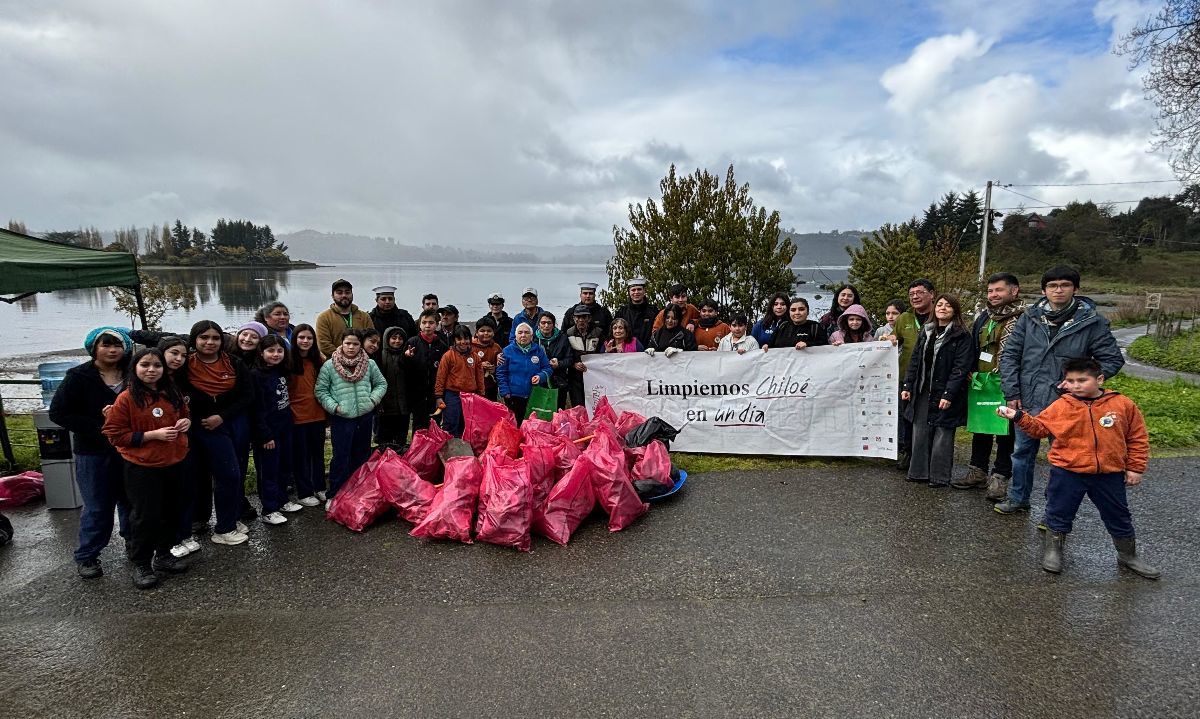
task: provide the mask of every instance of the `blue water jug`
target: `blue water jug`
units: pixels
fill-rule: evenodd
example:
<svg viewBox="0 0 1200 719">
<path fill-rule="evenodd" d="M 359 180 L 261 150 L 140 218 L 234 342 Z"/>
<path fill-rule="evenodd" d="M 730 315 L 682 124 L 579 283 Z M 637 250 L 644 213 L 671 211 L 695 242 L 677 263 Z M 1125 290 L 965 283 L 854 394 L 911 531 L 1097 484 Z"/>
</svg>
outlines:
<svg viewBox="0 0 1200 719">
<path fill-rule="evenodd" d="M 57 389 L 65 377 L 66 371 L 77 365 L 77 362 L 50 362 L 38 364 L 38 373 L 41 384 L 42 401 L 44 406 L 48 407 Z"/>
</svg>

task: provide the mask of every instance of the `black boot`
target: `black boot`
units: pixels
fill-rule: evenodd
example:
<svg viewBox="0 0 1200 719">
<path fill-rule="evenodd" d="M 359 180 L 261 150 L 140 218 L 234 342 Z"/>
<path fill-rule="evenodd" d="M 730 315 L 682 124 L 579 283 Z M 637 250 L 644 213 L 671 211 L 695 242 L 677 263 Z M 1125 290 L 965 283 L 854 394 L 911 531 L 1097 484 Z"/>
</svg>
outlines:
<svg viewBox="0 0 1200 719">
<path fill-rule="evenodd" d="M 94 579 L 103 576 L 103 571 L 100 563 L 98 559 L 91 559 L 77 564 L 77 572 L 80 577 L 84 579 Z"/>
<path fill-rule="evenodd" d="M 157 576 L 149 564 L 143 564 L 139 565 L 135 565 L 132 574 L 132 580 L 135 587 L 139 589 L 145 590 L 153 588 L 157 585 L 159 580 Z"/>
<path fill-rule="evenodd" d="M 901 471 L 907 472 L 910 464 L 911 456 L 909 452 L 903 451 L 898 452 L 896 468 Z"/>
<path fill-rule="evenodd" d="M 1043 538 L 1043 556 L 1041 565 L 1044 571 L 1056 574 L 1061 573 L 1063 565 L 1063 551 L 1066 534 L 1057 532 L 1047 531 Z"/>
<path fill-rule="evenodd" d="M 1137 556 L 1136 541 L 1135 537 L 1121 538 L 1113 537 L 1113 543 L 1118 552 L 1118 565 L 1124 567 L 1143 577 L 1154 580 L 1158 580 L 1161 574 L 1158 569 L 1144 562 Z"/>
<path fill-rule="evenodd" d="M 153 558 L 151 566 L 153 570 L 174 574 L 179 574 L 185 572 L 189 566 L 187 560 L 183 558 L 176 558 L 168 552 L 156 553 Z"/>
</svg>

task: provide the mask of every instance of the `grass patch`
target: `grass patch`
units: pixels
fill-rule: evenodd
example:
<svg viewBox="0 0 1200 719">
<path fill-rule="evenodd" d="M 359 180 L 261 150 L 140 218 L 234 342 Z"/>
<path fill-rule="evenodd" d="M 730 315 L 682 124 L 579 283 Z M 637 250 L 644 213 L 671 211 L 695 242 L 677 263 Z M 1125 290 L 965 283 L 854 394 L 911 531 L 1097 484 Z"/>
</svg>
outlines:
<svg viewBox="0 0 1200 719">
<path fill-rule="evenodd" d="M 12 469 L 13 474 L 29 470 L 36 470 L 40 468 L 40 457 L 37 444 L 37 435 L 34 429 L 31 415 L 9 415 L 5 417 L 5 421 L 13 447 L 16 464 Z"/>
<path fill-rule="evenodd" d="M 1148 364 L 1181 372 L 1200 373 L 1200 329 L 1193 328 L 1182 332 L 1164 343 L 1151 336 L 1140 337 L 1133 341 L 1128 349 L 1130 356 Z"/>
<path fill-rule="evenodd" d="M 1193 251 L 1175 252 L 1152 248 L 1143 248 L 1139 254 L 1140 258 L 1138 262 L 1121 266 L 1119 275 L 1108 276 L 1100 275 L 1085 277 L 1086 290 L 1094 293 L 1099 289 L 1116 293 L 1129 292 L 1139 294 L 1149 288 L 1185 287 L 1190 288 L 1200 287 L 1200 252 Z"/>
<path fill-rule="evenodd" d="M 1120 374 L 1106 382 L 1106 387 L 1126 395 L 1139 406 L 1145 417 L 1152 447 L 1157 448 L 1180 448 L 1200 446 L 1200 392 L 1200 386 L 1177 379 L 1171 382 L 1151 381 Z"/>
</svg>

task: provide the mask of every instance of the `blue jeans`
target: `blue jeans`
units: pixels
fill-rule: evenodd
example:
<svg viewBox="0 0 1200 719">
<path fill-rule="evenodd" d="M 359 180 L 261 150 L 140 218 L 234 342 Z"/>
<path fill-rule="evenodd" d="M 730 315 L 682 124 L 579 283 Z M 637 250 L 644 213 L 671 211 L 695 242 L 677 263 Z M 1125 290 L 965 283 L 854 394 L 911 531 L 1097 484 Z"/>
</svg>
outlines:
<svg viewBox="0 0 1200 719">
<path fill-rule="evenodd" d="M 443 412 L 442 419 L 443 429 L 450 433 L 453 437 L 461 438 L 464 430 L 464 420 L 460 393 L 452 390 L 444 390 L 443 401 L 446 406 Z"/>
<path fill-rule="evenodd" d="M 1012 454 L 1012 473 L 1008 496 L 1009 502 L 1019 505 L 1029 506 L 1032 493 L 1035 467 L 1041 440 L 1030 436 L 1016 426 L 1014 448 Z M 1047 447 L 1051 446 L 1052 440 L 1047 438 Z"/>
<path fill-rule="evenodd" d="M 326 426 L 325 421 L 319 421 L 293 425 L 291 443 L 293 461 L 292 468 L 297 497 L 302 498 L 313 496 L 319 491 L 325 491 L 325 474 L 324 453 Z"/>
<path fill-rule="evenodd" d="M 1089 497 L 1097 509 L 1106 528 L 1114 538 L 1133 538 L 1135 534 L 1127 501 L 1124 472 L 1100 474 L 1082 474 L 1052 466 L 1047 490 L 1047 501 L 1045 519 L 1047 527 L 1054 532 L 1069 533 L 1072 529 L 1074 519 L 1084 496 Z"/>
<path fill-rule="evenodd" d="M 374 411 L 355 418 L 330 416 L 330 429 L 332 448 L 332 454 L 329 470 L 329 488 L 326 498 L 332 498 L 353 472 L 357 470 L 370 456 Z"/>
<path fill-rule="evenodd" d="M 80 513 L 79 536 L 79 547 L 74 553 L 74 559 L 78 563 L 96 560 L 101 552 L 109 543 L 114 525 L 114 508 L 119 518 L 121 537 L 127 536 L 129 506 L 124 491 L 123 459 L 115 452 L 105 454 L 78 454 L 75 458 L 76 481 L 83 499 L 83 507 Z"/>
<path fill-rule="evenodd" d="M 245 478 L 239 456 L 239 448 L 248 446 L 249 438 L 247 417 L 238 416 L 224 422 L 215 430 L 206 430 L 197 422 L 193 424 L 189 436 L 192 446 L 193 467 L 197 475 L 206 474 L 211 476 L 212 487 L 216 518 L 215 532 L 224 534 L 234 530 L 245 498 L 244 482 Z"/>
</svg>

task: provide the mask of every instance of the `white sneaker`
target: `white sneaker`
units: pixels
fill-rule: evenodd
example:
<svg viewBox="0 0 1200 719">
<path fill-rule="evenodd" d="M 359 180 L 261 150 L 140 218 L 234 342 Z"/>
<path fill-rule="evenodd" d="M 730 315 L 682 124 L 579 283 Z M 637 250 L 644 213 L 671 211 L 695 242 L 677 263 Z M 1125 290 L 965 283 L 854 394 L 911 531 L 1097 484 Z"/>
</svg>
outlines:
<svg viewBox="0 0 1200 719">
<path fill-rule="evenodd" d="M 235 531 L 242 534 L 248 534 L 248 528 L 242 521 L 237 521 L 235 525 Z"/>
<path fill-rule="evenodd" d="M 326 499 L 324 505 L 324 509 L 327 513 L 330 509 L 332 501 L 331 499 Z"/>
<path fill-rule="evenodd" d="M 190 554 L 201 550 L 201 546 L 196 536 L 192 536 L 182 541 L 182 545 L 187 549 Z"/>
<path fill-rule="evenodd" d="M 261 517 L 261 521 L 270 525 L 278 525 L 286 523 L 288 520 L 279 512 L 271 512 Z"/>
<path fill-rule="evenodd" d="M 325 491 L 316 491 L 316 496 L 319 501 L 323 502 L 327 500 L 327 496 Z"/>
<path fill-rule="evenodd" d="M 303 509 L 303 505 L 293 502 L 289 501 L 282 506 L 279 510 L 285 513 L 291 513 L 300 511 Z"/>
<path fill-rule="evenodd" d="M 182 558 L 187 556 L 191 551 L 182 543 L 172 546 L 170 550 L 171 555 L 176 558 Z"/>
<path fill-rule="evenodd" d="M 224 534 L 218 533 L 214 533 L 210 540 L 214 543 L 224 545 L 237 545 L 246 542 L 248 538 L 247 534 L 235 530 Z"/>
<path fill-rule="evenodd" d="M 304 507 L 313 507 L 318 506 L 321 502 L 317 497 L 313 496 L 297 499 L 298 504 Z"/>
</svg>

